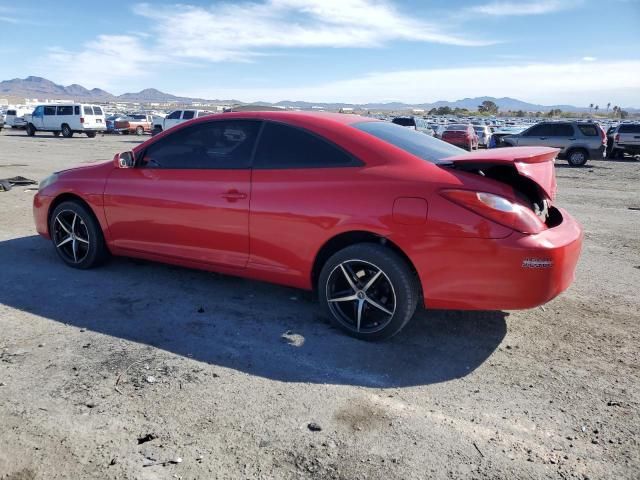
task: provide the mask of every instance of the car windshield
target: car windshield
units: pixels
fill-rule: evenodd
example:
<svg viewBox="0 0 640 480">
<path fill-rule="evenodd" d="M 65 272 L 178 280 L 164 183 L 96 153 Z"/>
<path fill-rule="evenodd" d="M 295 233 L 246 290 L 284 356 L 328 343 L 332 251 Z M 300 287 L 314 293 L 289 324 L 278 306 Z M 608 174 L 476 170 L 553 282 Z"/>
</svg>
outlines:
<svg viewBox="0 0 640 480">
<path fill-rule="evenodd" d="M 467 130 L 467 126 L 465 125 L 458 124 L 455 124 L 447 126 L 447 130 L 450 131 L 465 131 Z"/>
<path fill-rule="evenodd" d="M 459 148 L 418 131 L 404 128 L 393 123 L 370 121 L 354 123 L 352 126 L 416 156 L 432 163 L 441 163 L 441 160 L 465 152 L 465 150 Z"/>
</svg>

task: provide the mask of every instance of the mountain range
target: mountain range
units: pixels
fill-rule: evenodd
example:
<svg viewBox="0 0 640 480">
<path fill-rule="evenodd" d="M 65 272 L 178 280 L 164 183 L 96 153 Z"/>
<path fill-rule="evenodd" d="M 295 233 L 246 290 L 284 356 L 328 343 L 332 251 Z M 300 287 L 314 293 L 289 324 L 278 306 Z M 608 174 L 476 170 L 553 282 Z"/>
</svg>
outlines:
<svg viewBox="0 0 640 480">
<path fill-rule="evenodd" d="M 125 102 L 156 103 L 175 102 L 181 103 L 202 102 L 229 105 L 242 104 L 243 102 L 234 99 L 224 100 L 208 100 L 200 98 L 181 97 L 162 92 L 153 88 L 148 88 L 138 92 L 121 94 L 117 96 L 98 88 L 89 89 L 77 84 L 66 86 L 60 85 L 41 77 L 29 76 L 23 79 L 16 78 L 11 80 L 0 81 L 0 97 L 51 99 L 70 99 L 80 101 L 107 102 Z M 415 108 L 427 110 L 447 106 L 453 109 L 458 108 L 464 108 L 475 111 L 482 102 L 488 100 L 497 104 L 501 111 L 547 111 L 551 109 L 559 109 L 564 111 L 585 112 L 589 111 L 589 107 L 578 107 L 570 105 L 546 105 L 534 104 L 507 97 L 498 98 L 492 97 L 475 97 L 452 101 L 439 101 L 431 103 L 409 104 L 399 102 L 358 104 L 338 103 L 325 103 L 283 100 L 275 103 L 263 102 L 254 102 L 255 105 L 271 105 L 304 109 L 308 109 L 320 107 L 328 110 L 336 110 L 348 107 L 369 110 L 404 110 Z M 631 113 L 639 109 L 628 108 Z"/>
</svg>

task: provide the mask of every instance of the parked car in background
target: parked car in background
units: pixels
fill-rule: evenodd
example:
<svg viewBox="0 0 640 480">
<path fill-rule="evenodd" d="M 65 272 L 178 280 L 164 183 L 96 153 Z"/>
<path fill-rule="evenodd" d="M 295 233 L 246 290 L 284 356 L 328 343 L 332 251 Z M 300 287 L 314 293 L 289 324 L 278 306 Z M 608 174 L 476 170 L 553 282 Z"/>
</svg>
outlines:
<svg viewBox="0 0 640 480">
<path fill-rule="evenodd" d="M 1 132 L 5 125 L 5 118 L 3 114 L 0 114 L 0 130 Z"/>
<path fill-rule="evenodd" d="M 640 154 L 640 123 L 624 123 L 619 125 L 618 125 L 613 133 L 613 138 L 614 142 L 611 151 L 612 158 L 622 158 L 625 153 L 632 155 L 636 155 Z"/>
<path fill-rule="evenodd" d="M 170 114 L 163 118 L 159 117 L 155 118 L 152 129 L 152 134 L 155 135 L 163 131 L 195 118 L 199 118 L 204 116 L 213 115 L 214 112 L 203 110 L 184 109 L 186 110 L 176 110 L 171 112 Z"/>
<path fill-rule="evenodd" d="M 5 119 L 5 123 L 6 127 L 10 127 L 14 129 L 25 128 L 27 123 L 24 116 L 32 113 L 34 107 L 18 106 L 13 108 L 9 108 L 6 113 Z"/>
<path fill-rule="evenodd" d="M 478 149 L 478 136 L 471 124 L 452 124 L 447 125 L 441 136 L 442 140 L 470 151 L 473 150 Z"/>
<path fill-rule="evenodd" d="M 491 140 L 492 133 L 489 127 L 485 125 L 477 126 L 479 125 L 474 125 L 473 127 L 478 137 L 478 146 L 480 147 L 487 148 Z"/>
<path fill-rule="evenodd" d="M 123 118 L 116 119 L 114 123 L 114 130 L 121 133 L 126 134 L 134 133 L 137 135 L 142 135 L 145 133 L 151 133 L 153 126 L 153 119 L 152 115 L 146 114 L 131 114 Z"/>
<path fill-rule="evenodd" d="M 588 160 L 602 158 L 606 145 L 606 137 L 600 127 L 592 122 L 578 122 L 562 121 L 560 122 L 541 122 L 530 127 L 519 134 L 507 136 L 503 140 L 505 144 L 512 146 L 543 146 L 561 149 L 558 158 L 567 160 L 570 166 L 584 166 Z"/>
<path fill-rule="evenodd" d="M 419 117 L 409 116 L 404 116 L 402 117 L 395 117 L 391 122 L 398 125 L 416 130 L 433 137 L 435 133 L 425 120 Z"/>
<path fill-rule="evenodd" d="M 606 153 L 606 157 L 609 157 L 608 158 L 612 156 L 612 151 L 614 143 L 614 134 L 616 129 L 618 125 L 616 124 L 617 125 L 613 125 L 609 126 L 606 132 L 607 142 Z"/>
<path fill-rule="evenodd" d="M 489 143 L 488 148 L 499 148 L 512 146 L 504 142 L 504 138 L 509 136 L 514 135 L 521 133 L 524 129 L 524 127 L 519 127 L 515 126 L 507 127 L 496 126 L 491 128 L 492 132 L 492 135 Z"/>
<path fill-rule="evenodd" d="M 352 115 L 299 112 L 240 112 L 195 119 L 154 137 L 109 161 L 59 172 L 42 181 L 32 204 L 37 232 L 50 239 L 59 259 L 70 267 L 85 269 L 99 265 L 109 254 L 137 257 L 277 283 L 316 292 L 323 308 L 335 325 L 350 335 L 369 341 L 395 336 L 411 319 L 418 305 L 442 309 L 492 310 L 532 308 L 551 300 L 571 285 L 582 244 L 582 228 L 567 212 L 555 206 L 555 149 L 534 147 L 470 153 L 419 132 L 387 122 Z"/>
<path fill-rule="evenodd" d="M 106 132 L 109 133 L 117 133 L 115 130 L 115 123 L 117 120 L 121 120 L 126 118 L 126 114 L 113 114 L 115 115 L 110 115 L 105 118 Z"/>
<path fill-rule="evenodd" d="M 72 104 L 44 104 L 36 106 L 31 115 L 26 115 L 25 120 L 27 121 L 26 130 L 27 135 L 34 136 L 36 132 L 41 131 L 51 132 L 56 136 L 62 135 L 67 138 L 71 137 L 76 133 L 83 133 L 91 138 L 95 137 L 97 132 L 106 132 L 105 116 L 101 107 L 96 105 Z"/>
</svg>

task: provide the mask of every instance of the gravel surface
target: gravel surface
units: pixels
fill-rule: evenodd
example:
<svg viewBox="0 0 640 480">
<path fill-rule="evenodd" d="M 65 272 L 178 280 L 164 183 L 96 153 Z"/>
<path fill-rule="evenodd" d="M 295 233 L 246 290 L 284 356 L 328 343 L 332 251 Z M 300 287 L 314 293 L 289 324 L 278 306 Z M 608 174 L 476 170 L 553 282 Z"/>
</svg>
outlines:
<svg viewBox="0 0 640 480">
<path fill-rule="evenodd" d="M 373 344 L 356 341 L 331 328 L 307 293 L 288 288 L 131 259 L 114 259 L 98 270 L 78 271 L 62 266 L 49 242 L 35 235 L 31 210 L 33 191 L 21 186 L 0 195 L 0 479 L 54 479 L 133 478 L 144 479 L 313 478 L 324 479 L 521 478 L 640 479 L 640 162 L 629 158 L 625 161 L 591 161 L 586 168 L 572 169 L 558 162 L 559 202 L 585 225 L 586 241 L 574 286 L 546 306 L 528 311 L 500 312 L 421 311 L 407 328 L 389 343 Z M 47 133 L 29 139 L 23 132 L 0 132 L 0 179 L 18 175 L 39 180 L 58 169 L 109 159 L 142 140 L 134 136 L 55 138 Z"/>
</svg>

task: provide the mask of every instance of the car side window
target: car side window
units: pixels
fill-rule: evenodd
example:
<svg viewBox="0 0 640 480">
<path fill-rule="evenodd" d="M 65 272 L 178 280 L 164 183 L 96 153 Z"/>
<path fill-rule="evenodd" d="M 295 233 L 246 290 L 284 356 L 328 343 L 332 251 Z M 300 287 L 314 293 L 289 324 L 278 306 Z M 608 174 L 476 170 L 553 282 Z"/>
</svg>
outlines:
<svg viewBox="0 0 640 480">
<path fill-rule="evenodd" d="M 144 153 L 138 166 L 142 168 L 165 169 L 240 169 L 249 168 L 251 164 L 251 158 L 260 126 L 260 121 L 248 120 L 230 120 L 201 123 L 181 129 L 166 136 L 149 146 Z"/>
<path fill-rule="evenodd" d="M 180 119 L 181 115 L 182 115 L 182 111 L 178 110 L 173 112 L 168 116 L 165 118 L 170 119 Z"/>
<path fill-rule="evenodd" d="M 186 120 L 187 119 L 193 119 L 194 117 L 195 112 L 193 111 L 191 111 L 187 110 L 189 111 L 184 111 L 183 116 L 182 118 Z"/>
<path fill-rule="evenodd" d="M 599 136 L 598 128 L 594 125 L 592 124 L 578 124 L 578 128 L 584 136 Z"/>
<path fill-rule="evenodd" d="M 57 115 L 72 115 L 73 113 L 73 107 L 71 106 L 58 106 L 57 109 Z"/>
<path fill-rule="evenodd" d="M 254 160 L 254 168 L 261 169 L 310 168 L 342 167 L 362 165 L 362 163 L 338 147 L 318 136 L 301 128 L 274 122 L 265 122 L 257 148 Z"/>
<path fill-rule="evenodd" d="M 39 107 L 36 107 L 32 114 L 34 116 L 39 117 L 43 115 L 43 107 L 41 106 L 37 106 Z M 15 113 L 12 114 L 15 115 Z"/>
<path fill-rule="evenodd" d="M 56 107 L 54 106 L 45 106 L 44 109 L 44 115 L 47 116 L 52 116 L 56 115 Z"/>
<path fill-rule="evenodd" d="M 548 124 L 539 124 L 535 125 L 525 132 L 524 132 L 523 136 L 528 137 L 532 137 L 549 136 L 551 132 Z"/>
<path fill-rule="evenodd" d="M 570 124 L 556 123 L 558 124 L 553 124 L 553 128 L 551 136 L 560 137 L 570 137 L 574 135 L 574 130 L 572 125 Z"/>
</svg>

